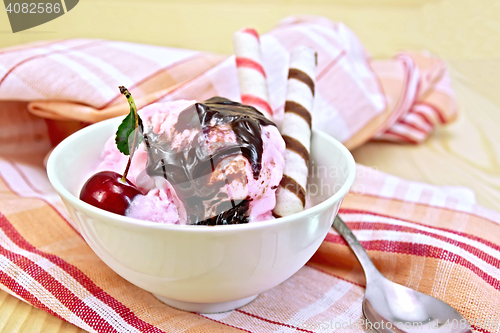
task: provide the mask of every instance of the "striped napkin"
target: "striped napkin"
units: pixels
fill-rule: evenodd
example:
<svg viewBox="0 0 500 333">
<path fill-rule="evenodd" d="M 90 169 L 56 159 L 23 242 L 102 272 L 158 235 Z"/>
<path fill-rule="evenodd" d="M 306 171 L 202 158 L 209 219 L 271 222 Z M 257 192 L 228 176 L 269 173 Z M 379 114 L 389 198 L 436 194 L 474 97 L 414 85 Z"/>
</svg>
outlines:
<svg viewBox="0 0 500 333">
<path fill-rule="evenodd" d="M 321 18 L 291 17 L 283 21 L 272 31 L 261 38 L 264 68 L 266 72 L 275 121 L 279 124 L 283 116 L 289 58 L 289 51 L 297 45 L 308 45 L 318 52 L 315 102 L 313 112 L 313 126 L 328 133 L 341 141 L 349 148 L 354 148 L 371 139 L 416 143 L 424 141 L 437 125 L 450 122 L 456 118 L 456 108 L 454 95 L 444 62 L 428 53 L 401 53 L 391 60 L 375 61 L 371 60 L 356 36 L 344 25 Z M 73 39 L 61 41 L 40 43 L 0 51 L 0 100 L 25 101 L 31 114 L 47 119 L 53 144 L 68 133 L 87 124 L 128 113 L 128 105 L 121 96 L 117 87 L 123 85 L 130 89 L 139 108 L 153 102 L 185 98 L 201 100 L 217 95 L 239 101 L 240 97 L 234 57 L 221 56 L 193 51 L 113 41 Z"/>
<path fill-rule="evenodd" d="M 75 229 L 61 201 L 49 183 L 42 162 L 52 145 L 67 134 L 87 124 L 125 113 L 127 109 L 119 98 L 118 85 L 128 85 L 141 107 L 156 101 L 183 98 L 202 100 L 216 94 L 237 100 L 239 95 L 234 58 L 191 51 L 111 41 L 73 39 L 29 45 L 0 51 L 0 274 L 0 289 L 90 332 L 293 332 L 372 331 L 364 322 L 361 307 L 365 281 L 361 268 L 343 240 L 332 230 L 311 260 L 291 278 L 240 309 L 218 314 L 197 314 L 177 310 L 162 303 L 149 293 L 132 285 L 113 272 L 95 255 Z M 385 276 L 392 280 L 448 302 L 468 319 L 477 332 L 500 332 L 500 214 L 478 206 L 471 191 L 464 188 L 435 186 L 403 180 L 367 167 L 358 166 L 356 181 L 343 203 L 340 213 Z M 272 97 L 271 104 L 278 120 L 283 111 L 288 50 L 298 43 L 315 47 L 318 52 L 317 102 L 313 113 L 315 126 L 342 140 L 349 147 L 356 147 L 370 139 L 415 143 L 425 140 L 435 126 L 453 120 L 456 115 L 455 99 L 443 61 L 427 53 L 401 53 L 391 60 L 375 61 L 370 59 L 353 33 L 343 25 L 320 18 L 291 17 L 262 38 L 265 67 Z"/>
<path fill-rule="evenodd" d="M 204 315 L 177 310 L 161 303 L 151 294 L 132 285 L 117 275 L 100 260 L 71 225 L 67 215 L 41 168 L 3 158 L 0 162 L 0 288 L 35 306 L 91 332 L 218 332 L 235 331 L 258 332 L 318 332 L 347 331 L 362 332 L 370 329 L 364 324 L 361 306 L 365 282 L 362 270 L 344 241 L 332 230 L 308 264 L 284 283 L 262 294 L 250 304 L 230 312 Z M 344 201 L 340 213 L 385 276 L 392 280 L 448 302 L 469 320 L 475 331 L 486 332 L 500 332 L 500 268 L 500 214 L 475 205 L 473 193 L 464 188 L 437 187 L 421 183 L 405 181 L 370 168 L 358 166 L 358 176 L 352 189 Z"/>
</svg>

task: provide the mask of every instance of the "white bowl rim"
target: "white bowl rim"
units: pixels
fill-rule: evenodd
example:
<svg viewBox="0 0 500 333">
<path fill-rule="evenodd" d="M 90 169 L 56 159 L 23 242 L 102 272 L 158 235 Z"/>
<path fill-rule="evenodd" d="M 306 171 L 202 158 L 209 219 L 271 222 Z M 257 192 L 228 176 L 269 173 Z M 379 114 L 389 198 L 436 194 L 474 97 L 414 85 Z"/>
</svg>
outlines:
<svg viewBox="0 0 500 333">
<path fill-rule="evenodd" d="M 329 135 L 319 130 L 313 130 L 314 135 L 318 135 L 341 151 L 341 152 L 347 160 L 347 165 L 348 173 L 347 178 L 338 191 L 324 201 L 301 212 L 271 220 L 241 224 L 209 226 L 205 225 L 188 225 L 166 224 L 143 220 L 120 215 L 100 209 L 82 201 L 71 193 L 61 184 L 57 175 L 55 161 L 67 145 L 69 145 L 78 137 L 84 135 L 88 132 L 95 130 L 96 126 L 106 127 L 109 122 L 114 122 L 124 117 L 120 116 L 93 124 L 74 133 L 66 138 L 54 148 L 49 157 L 47 163 L 47 173 L 50 182 L 57 192 L 74 206 L 80 209 L 91 211 L 92 213 L 106 217 L 108 221 L 115 223 L 124 223 L 131 227 L 145 227 L 149 228 L 185 232 L 230 232 L 248 229 L 258 229 L 273 225 L 285 224 L 290 221 L 305 218 L 316 213 L 318 211 L 341 200 L 348 192 L 354 182 L 356 171 L 356 165 L 353 157 L 349 150 L 341 143 Z"/>
</svg>

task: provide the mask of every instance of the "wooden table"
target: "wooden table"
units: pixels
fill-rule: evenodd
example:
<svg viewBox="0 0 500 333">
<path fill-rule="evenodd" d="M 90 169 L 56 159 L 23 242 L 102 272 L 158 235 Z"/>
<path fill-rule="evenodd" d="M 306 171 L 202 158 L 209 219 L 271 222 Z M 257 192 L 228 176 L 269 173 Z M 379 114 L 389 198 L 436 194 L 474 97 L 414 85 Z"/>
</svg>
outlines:
<svg viewBox="0 0 500 333">
<path fill-rule="evenodd" d="M 36 40 L 81 37 L 114 39 L 203 50 L 228 54 L 232 53 L 231 35 L 234 30 L 250 25 L 264 33 L 283 17 L 296 13 L 322 15 L 349 25 L 375 58 L 386 58 L 403 49 L 427 49 L 448 61 L 460 109 L 460 115 L 456 123 L 438 130 L 425 144 L 414 146 L 379 143 L 368 143 L 352 152 L 357 162 L 402 177 L 438 185 L 466 186 L 475 189 L 477 200 L 481 205 L 500 211 L 500 79 L 500 2 L 467 0 L 314 0 L 306 1 L 271 0 L 259 2 L 249 0 L 232 1 L 228 0 L 208 1 L 197 0 L 183 1 L 84 0 L 80 2 L 72 11 L 53 21 L 24 32 L 11 34 L 5 11 L 0 13 L 0 48 Z M 74 326 L 20 301 L 4 292 L 0 292 L 0 332 L 84 332 Z"/>
</svg>

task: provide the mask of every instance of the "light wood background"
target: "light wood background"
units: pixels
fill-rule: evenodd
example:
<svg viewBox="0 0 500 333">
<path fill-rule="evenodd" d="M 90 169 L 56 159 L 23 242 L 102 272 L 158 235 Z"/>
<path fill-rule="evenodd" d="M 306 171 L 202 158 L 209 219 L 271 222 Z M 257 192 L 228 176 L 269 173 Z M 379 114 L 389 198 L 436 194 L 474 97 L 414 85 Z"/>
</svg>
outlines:
<svg viewBox="0 0 500 333">
<path fill-rule="evenodd" d="M 500 1 L 488 0 L 279 0 L 256 1 L 250 0 L 230 1 L 177 0 L 171 1 L 151 0 L 143 1 L 121 0 L 82 0 L 72 11 L 55 20 L 23 32 L 12 34 L 5 11 L 0 11 L 0 48 L 38 40 L 83 37 L 113 39 L 202 50 L 228 54 L 232 53 L 231 38 L 233 31 L 250 25 L 262 33 L 272 28 L 280 19 L 293 14 L 305 14 L 322 15 L 347 24 L 358 36 L 374 58 L 390 57 L 400 50 L 427 49 L 448 61 L 460 108 L 460 116 L 454 124 L 438 130 L 426 143 L 418 146 L 399 145 L 383 143 L 368 143 L 352 152 L 357 162 L 405 178 L 440 185 L 457 185 L 470 187 L 475 190 L 478 203 L 500 212 Z M 84 332 L 79 329 L 20 301 L 4 292 L 0 292 L 0 332 Z"/>
</svg>

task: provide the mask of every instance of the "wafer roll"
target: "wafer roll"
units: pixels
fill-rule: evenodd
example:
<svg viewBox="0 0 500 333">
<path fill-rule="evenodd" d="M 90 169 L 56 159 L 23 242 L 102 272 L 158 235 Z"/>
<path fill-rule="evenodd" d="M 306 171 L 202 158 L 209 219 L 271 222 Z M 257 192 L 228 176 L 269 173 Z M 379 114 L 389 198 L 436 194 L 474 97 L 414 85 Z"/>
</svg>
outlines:
<svg viewBox="0 0 500 333">
<path fill-rule="evenodd" d="M 268 118 L 272 120 L 272 110 L 270 106 L 268 93 L 267 80 L 262 61 L 259 34 L 253 29 L 243 29 L 234 33 L 233 38 L 234 50 L 236 58 L 236 64 L 238 75 L 241 94 L 241 99 L 243 104 L 250 105 L 256 108 Z"/>
<path fill-rule="evenodd" d="M 292 51 L 288 76 L 285 110 L 281 131 L 282 136 L 286 144 L 285 161 L 283 176 L 276 194 L 277 202 L 273 214 L 277 217 L 290 215 L 302 211 L 305 205 L 311 134 L 311 112 L 313 107 L 315 86 L 316 52 L 309 47 L 301 46 Z"/>
</svg>

